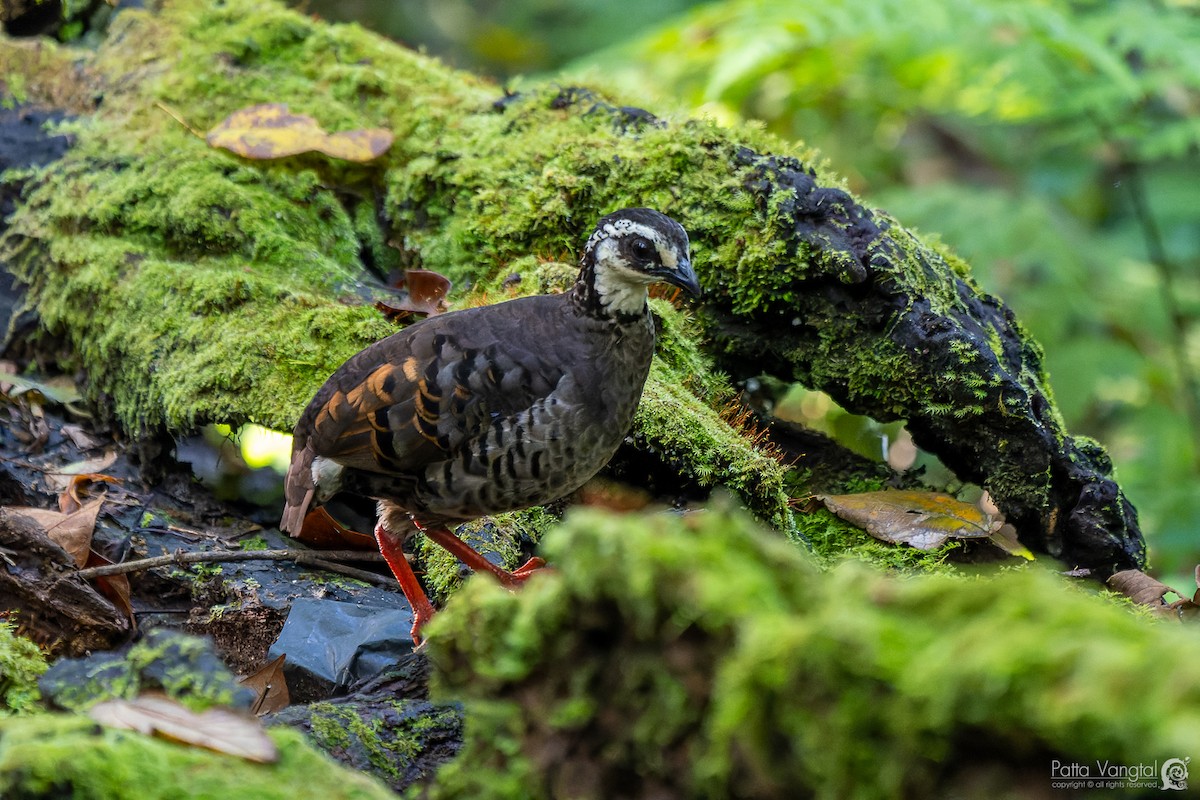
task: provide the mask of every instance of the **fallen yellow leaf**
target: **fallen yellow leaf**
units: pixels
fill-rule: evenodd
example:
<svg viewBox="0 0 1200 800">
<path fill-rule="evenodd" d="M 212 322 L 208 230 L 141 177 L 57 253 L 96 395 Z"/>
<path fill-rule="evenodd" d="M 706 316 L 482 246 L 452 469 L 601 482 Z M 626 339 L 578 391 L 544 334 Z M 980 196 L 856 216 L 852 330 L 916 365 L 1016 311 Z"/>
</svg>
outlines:
<svg viewBox="0 0 1200 800">
<path fill-rule="evenodd" d="M 394 139 L 392 132 L 386 129 L 378 128 L 345 131 L 330 134 L 323 130 L 314 118 L 304 115 L 292 114 L 286 104 L 261 104 L 236 111 L 207 133 L 206 140 L 210 146 L 223 148 L 247 158 L 259 160 L 273 159 L 315 151 L 337 158 L 357 162 L 366 162 L 378 157 L 389 149 Z"/>
<path fill-rule="evenodd" d="M 1006 523 L 1001 526 L 988 538 L 991 543 L 1010 555 L 1026 559 L 1028 561 L 1035 561 L 1035 555 L 1019 541 L 1014 526 Z"/>
<path fill-rule="evenodd" d="M 993 518 L 976 506 L 965 503 L 949 495 L 940 493 L 896 490 L 843 495 L 816 495 L 830 511 L 843 519 L 861 527 L 877 539 L 896 544 L 904 543 L 921 550 L 936 549 L 950 539 L 985 538 L 990 536 L 999 526 Z"/>
</svg>

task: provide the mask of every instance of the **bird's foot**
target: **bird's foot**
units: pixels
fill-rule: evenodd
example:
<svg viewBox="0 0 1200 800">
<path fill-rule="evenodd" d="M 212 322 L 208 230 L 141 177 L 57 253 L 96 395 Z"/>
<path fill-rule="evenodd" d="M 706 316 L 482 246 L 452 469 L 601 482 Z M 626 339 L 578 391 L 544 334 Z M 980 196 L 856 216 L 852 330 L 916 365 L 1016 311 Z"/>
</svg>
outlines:
<svg viewBox="0 0 1200 800">
<path fill-rule="evenodd" d="M 413 612 L 413 624 L 411 630 L 411 636 L 415 649 L 425 644 L 420 631 L 436 612 L 410 565 L 403 551 L 403 540 L 395 536 L 381 524 L 376 526 L 374 533 L 381 553 L 398 583 Z"/>
<path fill-rule="evenodd" d="M 536 556 L 531 558 L 522 565 L 516 569 L 505 573 L 507 578 L 501 577 L 501 582 L 507 585 L 513 586 L 520 585 L 532 575 L 541 570 L 548 568 L 545 560 Z M 511 584 L 507 582 L 511 580 Z"/>
<path fill-rule="evenodd" d="M 531 558 L 522 566 L 511 572 L 505 570 L 489 561 L 447 529 L 430 527 L 424 530 L 425 535 L 452 554 L 468 567 L 477 572 L 484 571 L 493 574 L 505 588 L 515 589 L 539 569 L 544 568 L 546 563 L 543 559 L 536 557 Z"/>
</svg>

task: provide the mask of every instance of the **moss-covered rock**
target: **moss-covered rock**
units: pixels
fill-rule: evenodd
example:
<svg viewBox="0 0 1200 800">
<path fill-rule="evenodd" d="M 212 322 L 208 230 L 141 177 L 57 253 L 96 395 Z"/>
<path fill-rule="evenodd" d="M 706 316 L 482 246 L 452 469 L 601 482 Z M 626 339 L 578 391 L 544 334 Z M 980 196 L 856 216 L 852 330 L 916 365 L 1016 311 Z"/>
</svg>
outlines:
<svg viewBox="0 0 1200 800">
<path fill-rule="evenodd" d="M 132 699 L 143 691 L 160 691 L 198 711 L 215 705 L 235 705 L 248 708 L 254 697 L 254 692 L 240 684 L 218 656 L 211 640 L 166 629 L 153 629 L 123 652 L 100 652 L 81 658 L 60 659 L 41 677 L 40 688 L 52 706 L 75 711 L 84 710 L 101 701 L 117 698 Z"/>
<path fill-rule="evenodd" d="M 1188 756 L 1200 722 L 1200 681 L 1193 676 L 1200 642 L 1036 569 L 1013 570 L 985 579 L 936 574 L 906 579 L 849 560 L 825 572 L 741 514 L 715 510 L 686 516 L 573 513 L 541 543 L 557 567 L 514 594 L 483 578 L 470 581 L 429 628 L 431 657 L 439 668 L 436 694 L 465 699 L 467 742 L 460 757 L 440 771 L 432 793 L 438 797 L 918 797 L 1013 791 L 1022 772 L 1040 776 L 1039 790 L 1048 787 L 1051 761 L 1138 763 Z"/>
<path fill-rule="evenodd" d="M 263 765 L 137 733 L 104 728 L 82 715 L 41 714 L 0 720 L 0 795 L 9 800 L 49 800 L 68 797 L 78 800 L 175 800 L 184 796 L 193 800 L 225 800 L 236 797 L 277 800 L 311 797 L 326 800 L 385 800 L 396 795 L 372 778 L 341 767 L 319 753 L 297 732 L 282 728 L 270 730 L 280 756 L 275 764 Z"/>
<path fill-rule="evenodd" d="M 305 720 L 304 728 L 316 746 L 353 767 L 376 775 L 395 788 L 407 787 L 419 779 L 427 777 L 430 766 L 448 758 L 458 748 L 461 725 L 460 715 L 454 708 L 433 705 L 423 699 L 393 699 L 386 708 L 376 703 L 359 705 L 353 702 L 317 702 L 303 709 Z M 285 711 L 278 719 L 288 724 L 294 715 Z"/>
<path fill-rule="evenodd" d="M 104 729 L 82 714 L 26 713 L 40 710 L 39 678 L 46 681 L 47 700 L 62 707 L 85 708 L 105 699 L 134 697 L 140 690 L 163 690 L 193 709 L 228 703 L 240 695 L 250 695 L 216 658 L 209 641 L 164 630 L 152 631 L 122 655 L 97 654 L 90 659 L 63 659 L 49 671 L 36 645 L 14 634 L 10 623 L 0 624 L 0 796 L 10 800 L 49 800 L 66 797 L 82 800 L 166 799 L 183 797 L 216 800 L 242 796 L 258 799 L 309 797 L 352 800 L 381 800 L 395 796 L 377 781 L 331 762 L 295 731 L 280 729 L 270 731 L 280 754 L 277 764 L 263 765 L 128 731 Z M 416 733 L 429 723 L 419 717 L 408 724 Z"/>
</svg>

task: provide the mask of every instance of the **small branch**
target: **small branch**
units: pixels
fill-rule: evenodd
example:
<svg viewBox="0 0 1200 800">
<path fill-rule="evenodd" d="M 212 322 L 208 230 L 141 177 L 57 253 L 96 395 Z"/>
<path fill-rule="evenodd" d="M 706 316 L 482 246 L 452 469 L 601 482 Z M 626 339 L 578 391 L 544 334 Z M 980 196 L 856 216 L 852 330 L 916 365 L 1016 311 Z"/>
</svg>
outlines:
<svg viewBox="0 0 1200 800">
<path fill-rule="evenodd" d="M 377 562 L 384 561 L 381 553 L 370 551 L 311 551 L 289 550 L 264 550 L 260 551 L 177 552 L 173 554 L 78 570 L 77 576 L 86 580 L 106 576 L 141 571 L 163 566 L 262 560 L 275 561 L 290 561 L 297 564 L 316 567 L 385 587 L 394 588 L 398 585 L 394 579 L 371 572 L 335 563 L 335 560 L 351 560 Z"/>
<path fill-rule="evenodd" d="M 399 583 L 392 577 L 340 564 L 320 558 L 304 556 L 296 559 L 295 563 L 306 566 L 310 566 L 350 577 L 374 585 L 395 590 L 400 589 Z M 379 561 L 383 560 L 381 554 L 374 554 L 379 556 Z"/>
</svg>

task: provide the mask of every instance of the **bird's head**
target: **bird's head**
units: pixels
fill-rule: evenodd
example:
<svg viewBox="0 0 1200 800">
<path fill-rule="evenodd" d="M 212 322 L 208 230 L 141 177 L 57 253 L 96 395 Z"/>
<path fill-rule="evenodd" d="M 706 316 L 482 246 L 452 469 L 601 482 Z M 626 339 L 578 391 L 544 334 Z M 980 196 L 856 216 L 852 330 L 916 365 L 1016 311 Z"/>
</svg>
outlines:
<svg viewBox="0 0 1200 800">
<path fill-rule="evenodd" d="M 587 242 L 582 260 L 580 287 L 599 312 L 615 316 L 641 315 L 644 311 L 648 285 L 662 281 L 679 287 L 696 298 L 702 293 L 692 265 L 688 235 L 682 225 L 663 214 L 647 208 L 629 208 L 612 213 L 602 218 Z"/>
</svg>

